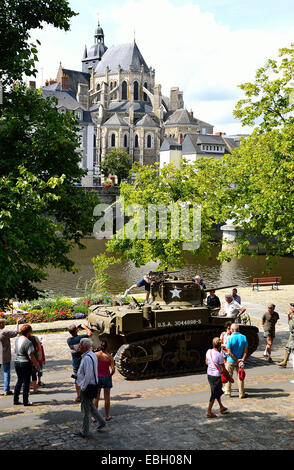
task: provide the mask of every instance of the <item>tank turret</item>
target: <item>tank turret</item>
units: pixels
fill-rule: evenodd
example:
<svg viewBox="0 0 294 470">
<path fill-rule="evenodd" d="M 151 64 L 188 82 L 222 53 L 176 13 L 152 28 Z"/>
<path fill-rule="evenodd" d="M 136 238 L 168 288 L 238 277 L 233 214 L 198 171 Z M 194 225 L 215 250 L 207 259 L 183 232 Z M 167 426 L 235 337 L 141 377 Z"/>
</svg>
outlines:
<svg viewBox="0 0 294 470">
<path fill-rule="evenodd" d="M 118 371 L 128 379 L 133 379 L 199 371 L 205 369 L 205 354 L 215 336 L 220 336 L 227 318 L 218 315 L 220 308 L 209 308 L 204 302 L 208 289 L 204 289 L 198 284 L 190 280 L 186 280 L 164 271 L 151 273 L 152 282 L 151 286 L 152 304 L 141 304 L 134 297 L 132 302 L 127 305 L 116 305 L 112 306 L 98 305 L 93 305 L 89 308 L 88 319 L 89 325 L 93 332 L 93 339 L 96 347 L 99 346 L 100 340 L 104 339 L 108 342 L 109 352 L 115 354 L 115 360 Z M 257 348 L 258 344 L 258 328 L 252 326 L 240 325 L 240 332 L 247 336 L 250 356 Z M 230 286 L 211 287 L 215 290 Z"/>
</svg>

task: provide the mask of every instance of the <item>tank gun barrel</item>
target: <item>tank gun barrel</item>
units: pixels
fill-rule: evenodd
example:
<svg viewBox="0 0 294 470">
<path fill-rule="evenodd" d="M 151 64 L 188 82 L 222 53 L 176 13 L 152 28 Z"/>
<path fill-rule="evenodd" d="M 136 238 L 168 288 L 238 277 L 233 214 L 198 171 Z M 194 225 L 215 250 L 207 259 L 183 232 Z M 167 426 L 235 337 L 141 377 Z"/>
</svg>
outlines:
<svg viewBox="0 0 294 470">
<path fill-rule="evenodd" d="M 229 288 L 237 287 L 239 285 L 227 285 L 229 286 L 213 287 L 204 289 L 205 292 L 210 292 L 212 290 L 216 290 L 214 291 L 219 290 Z"/>
</svg>

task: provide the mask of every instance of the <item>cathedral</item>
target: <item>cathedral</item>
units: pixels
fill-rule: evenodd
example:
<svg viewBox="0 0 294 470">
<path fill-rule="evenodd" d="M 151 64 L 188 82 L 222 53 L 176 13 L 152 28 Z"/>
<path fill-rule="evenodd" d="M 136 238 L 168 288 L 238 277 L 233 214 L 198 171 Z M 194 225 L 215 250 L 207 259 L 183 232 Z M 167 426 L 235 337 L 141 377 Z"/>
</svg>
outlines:
<svg viewBox="0 0 294 470">
<path fill-rule="evenodd" d="M 155 70 L 146 63 L 135 40 L 130 43 L 107 47 L 103 30 L 99 22 L 94 37 L 94 43 L 89 49 L 85 45 L 80 72 L 65 68 L 60 64 L 56 79 L 47 80 L 42 90 L 44 98 L 53 94 L 57 99 L 60 111 L 71 110 L 79 118 L 80 126 L 82 159 L 81 166 L 89 172 L 81 184 L 88 186 L 101 183 L 99 165 L 109 150 L 115 148 L 121 148 L 129 154 L 133 162 L 137 161 L 144 165 L 159 162 L 160 148 L 165 138 L 181 143 L 186 135 L 213 135 L 213 126 L 194 117 L 192 111 L 187 111 L 184 106 L 183 93 L 178 87 L 171 88 L 169 96 L 162 96 L 162 86 L 155 81 Z"/>
</svg>

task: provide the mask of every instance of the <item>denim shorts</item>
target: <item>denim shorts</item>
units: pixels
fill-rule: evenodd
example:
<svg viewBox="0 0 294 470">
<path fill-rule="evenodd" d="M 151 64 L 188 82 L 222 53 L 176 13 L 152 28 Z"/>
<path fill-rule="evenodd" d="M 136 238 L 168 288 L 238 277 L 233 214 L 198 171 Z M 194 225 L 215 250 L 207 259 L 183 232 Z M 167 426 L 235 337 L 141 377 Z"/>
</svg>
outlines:
<svg viewBox="0 0 294 470">
<path fill-rule="evenodd" d="M 101 389 L 108 389 L 112 388 L 112 377 L 110 376 L 106 376 L 108 377 L 98 377 L 98 388 Z"/>
</svg>

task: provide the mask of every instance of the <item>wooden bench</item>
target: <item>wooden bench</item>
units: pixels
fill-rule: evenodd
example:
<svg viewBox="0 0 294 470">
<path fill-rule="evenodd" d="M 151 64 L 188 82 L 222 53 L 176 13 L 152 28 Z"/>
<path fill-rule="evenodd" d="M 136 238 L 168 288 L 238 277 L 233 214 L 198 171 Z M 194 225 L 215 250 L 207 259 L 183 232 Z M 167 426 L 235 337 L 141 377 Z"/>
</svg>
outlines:
<svg viewBox="0 0 294 470">
<path fill-rule="evenodd" d="M 281 282 L 282 277 L 280 276 L 273 276 L 271 277 L 267 277 L 253 278 L 253 282 L 249 284 L 254 288 L 256 285 L 256 290 L 259 291 L 259 286 L 266 285 L 271 285 L 273 290 L 275 285 L 276 290 L 278 290 L 278 286 Z"/>
</svg>

